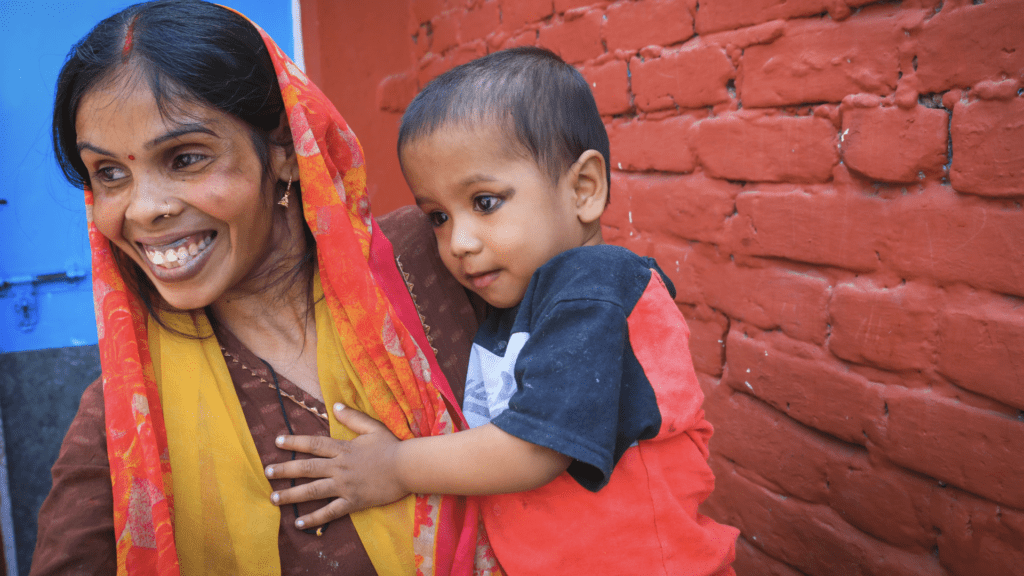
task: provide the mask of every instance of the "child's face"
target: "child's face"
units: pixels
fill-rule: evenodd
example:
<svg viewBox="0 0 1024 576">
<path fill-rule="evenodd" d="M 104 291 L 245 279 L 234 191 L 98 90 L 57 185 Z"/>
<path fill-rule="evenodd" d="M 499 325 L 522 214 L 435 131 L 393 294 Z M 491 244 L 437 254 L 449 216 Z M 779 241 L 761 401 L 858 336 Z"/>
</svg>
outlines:
<svg viewBox="0 0 1024 576">
<path fill-rule="evenodd" d="M 429 216 L 434 227 L 440 254 L 446 266 L 461 283 L 495 307 L 504 308 L 515 306 L 522 300 L 533 272 L 555 255 L 572 248 L 600 243 L 600 227 L 581 222 L 576 191 L 570 174 L 564 175 L 556 186 L 533 160 L 512 154 L 506 148 L 506 138 L 494 127 L 444 127 L 432 134 L 409 142 L 401 152 L 403 171 L 419 206 Z"/>
</svg>

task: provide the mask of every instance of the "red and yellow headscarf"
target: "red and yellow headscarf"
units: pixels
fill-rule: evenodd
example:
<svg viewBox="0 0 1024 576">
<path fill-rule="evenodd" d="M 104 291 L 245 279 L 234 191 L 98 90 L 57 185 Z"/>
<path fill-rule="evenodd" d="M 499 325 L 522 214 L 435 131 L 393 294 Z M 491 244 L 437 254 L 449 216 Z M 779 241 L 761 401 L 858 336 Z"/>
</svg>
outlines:
<svg viewBox="0 0 1024 576">
<path fill-rule="evenodd" d="M 216 341 L 178 338 L 153 321 L 139 299 L 126 288 L 107 242 L 90 220 L 94 291 L 104 385 L 107 443 L 113 487 L 118 574 L 178 574 L 183 571 L 256 574 L 280 574 L 276 540 L 280 521 L 279 511 L 269 501 L 270 490 Z M 318 361 L 325 401 L 343 400 L 383 421 L 399 438 L 445 434 L 465 425 L 460 414 L 449 414 L 444 400 L 457 405 L 428 344 L 419 317 L 395 263 L 392 248 L 370 215 L 363 155 L 359 143 L 336 109 L 264 32 L 259 30 L 272 57 L 290 125 L 299 166 L 304 216 L 316 239 L 319 272 L 316 292 L 323 292 L 325 304 L 317 307 Z M 448 496 L 416 495 L 388 506 L 353 514 L 353 520 L 379 573 L 400 571 L 428 575 L 500 574 L 480 526 L 475 500 Z M 170 326 L 194 331 L 191 321 L 180 323 L 169 313 Z M 331 419 L 332 437 L 352 437 Z M 92 194 L 86 190 L 86 204 L 91 216 Z M 199 329 L 209 326 L 201 316 Z"/>
</svg>

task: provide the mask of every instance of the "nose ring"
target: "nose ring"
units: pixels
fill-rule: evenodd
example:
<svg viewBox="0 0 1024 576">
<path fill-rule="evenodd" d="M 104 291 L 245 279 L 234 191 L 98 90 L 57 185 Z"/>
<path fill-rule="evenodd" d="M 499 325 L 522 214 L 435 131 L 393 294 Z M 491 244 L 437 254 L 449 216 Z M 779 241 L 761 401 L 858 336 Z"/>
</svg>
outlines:
<svg viewBox="0 0 1024 576">
<path fill-rule="evenodd" d="M 165 218 L 169 218 L 171 209 L 169 203 L 165 202 L 164 204 L 165 208 L 164 214 L 160 217 Z"/>
</svg>

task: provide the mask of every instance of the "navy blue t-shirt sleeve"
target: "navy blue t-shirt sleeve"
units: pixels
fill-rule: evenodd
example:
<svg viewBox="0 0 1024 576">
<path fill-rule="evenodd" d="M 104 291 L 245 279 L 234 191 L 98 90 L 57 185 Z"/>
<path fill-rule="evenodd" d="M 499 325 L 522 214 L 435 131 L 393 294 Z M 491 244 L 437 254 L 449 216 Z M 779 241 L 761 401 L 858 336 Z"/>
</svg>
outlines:
<svg viewBox="0 0 1024 576">
<path fill-rule="evenodd" d="M 574 459 L 567 471 L 587 489 L 596 490 L 606 484 L 617 459 L 616 447 L 619 442 L 619 406 L 624 354 L 628 338 L 626 314 L 620 305 L 604 301 L 583 299 L 561 301 L 546 309 L 539 322 L 535 323 L 516 363 L 515 376 L 519 388 L 509 401 L 509 408 L 492 421 L 503 430 L 526 441 L 550 448 Z"/>
</svg>

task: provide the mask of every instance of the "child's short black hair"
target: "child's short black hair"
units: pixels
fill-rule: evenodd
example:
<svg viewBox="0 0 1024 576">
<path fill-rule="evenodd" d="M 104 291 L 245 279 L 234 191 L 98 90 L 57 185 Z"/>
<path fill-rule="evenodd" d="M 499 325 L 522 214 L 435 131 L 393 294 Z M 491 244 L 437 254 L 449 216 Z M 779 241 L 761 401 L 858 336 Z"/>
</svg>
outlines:
<svg viewBox="0 0 1024 576">
<path fill-rule="evenodd" d="M 411 102 L 402 118 L 398 144 L 399 155 L 405 145 L 418 138 L 430 135 L 445 125 L 487 123 L 501 127 L 508 137 L 510 145 L 521 147 L 556 184 L 585 150 L 592 149 L 601 153 L 605 161 L 605 174 L 610 186 L 610 160 L 608 136 L 587 82 L 577 70 L 550 51 L 535 47 L 518 47 L 490 54 L 452 69 L 434 79 Z"/>
</svg>

